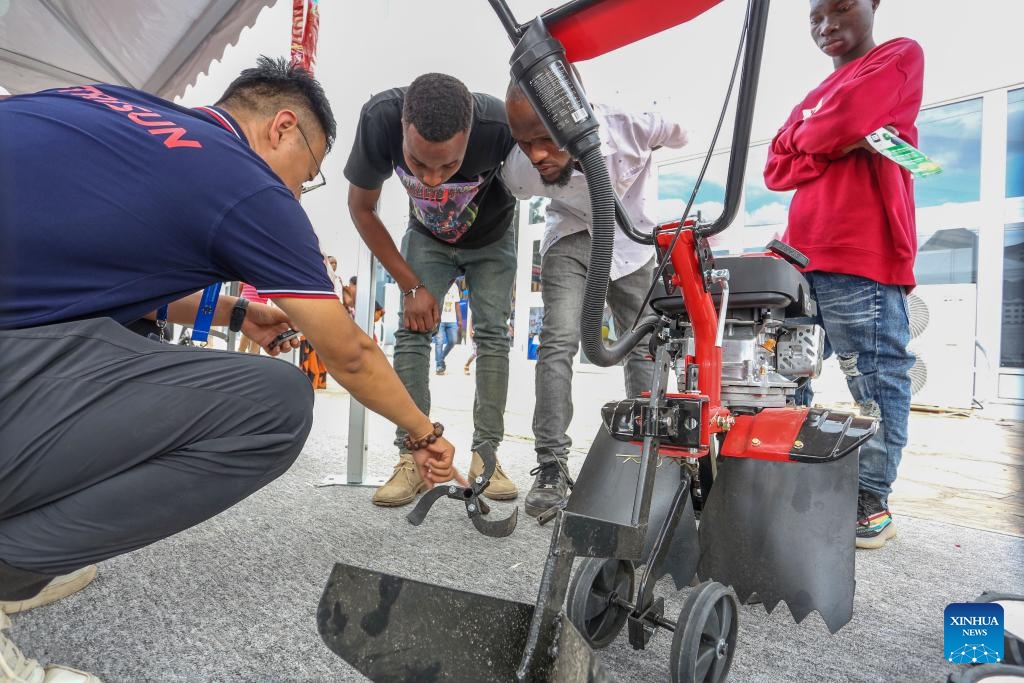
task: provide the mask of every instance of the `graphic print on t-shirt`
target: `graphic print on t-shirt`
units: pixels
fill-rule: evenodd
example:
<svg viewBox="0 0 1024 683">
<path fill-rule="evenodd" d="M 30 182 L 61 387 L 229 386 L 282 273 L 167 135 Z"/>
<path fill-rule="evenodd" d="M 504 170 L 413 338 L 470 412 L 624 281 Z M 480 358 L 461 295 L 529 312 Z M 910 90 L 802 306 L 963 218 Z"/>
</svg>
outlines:
<svg viewBox="0 0 1024 683">
<path fill-rule="evenodd" d="M 400 167 L 396 166 L 396 172 L 411 199 L 412 210 L 417 220 L 439 239 L 449 243 L 456 243 L 462 238 L 472 225 L 478 213 L 478 205 L 472 201 L 476 196 L 483 179 L 479 178 L 475 181 L 446 183 L 433 187 L 426 186 L 414 176 Z"/>
</svg>

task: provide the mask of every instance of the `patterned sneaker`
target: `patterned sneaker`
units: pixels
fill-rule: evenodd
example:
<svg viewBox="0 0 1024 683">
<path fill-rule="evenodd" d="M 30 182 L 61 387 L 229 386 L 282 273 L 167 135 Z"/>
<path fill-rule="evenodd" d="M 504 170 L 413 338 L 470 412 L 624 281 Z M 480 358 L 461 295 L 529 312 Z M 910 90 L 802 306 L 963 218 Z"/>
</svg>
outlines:
<svg viewBox="0 0 1024 683">
<path fill-rule="evenodd" d="M 883 547 L 887 541 L 896 537 L 897 533 L 890 511 L 875 494 L 865 490 L 860 490 L 858 494 L 858 508 L 856 536 L 856 547 L 863 549 L 875 549 Z"/>
</svg>

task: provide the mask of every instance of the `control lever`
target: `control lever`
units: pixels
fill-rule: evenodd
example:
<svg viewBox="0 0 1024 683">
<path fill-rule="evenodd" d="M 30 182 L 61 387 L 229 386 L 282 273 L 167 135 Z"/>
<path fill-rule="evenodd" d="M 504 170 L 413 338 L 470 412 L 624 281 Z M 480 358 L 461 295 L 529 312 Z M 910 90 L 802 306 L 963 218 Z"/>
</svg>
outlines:
<svg viewBox="0 0 1024 683">
<path fill-rule="evenodd" d="M 769 252 L 778 256 L 784 260 L 799 268 L 806 268 L 809 263 L 809 258 L 798 250 L 793 247 L 778 240 L 773 239 L 766 247 Z"/>
</svg>

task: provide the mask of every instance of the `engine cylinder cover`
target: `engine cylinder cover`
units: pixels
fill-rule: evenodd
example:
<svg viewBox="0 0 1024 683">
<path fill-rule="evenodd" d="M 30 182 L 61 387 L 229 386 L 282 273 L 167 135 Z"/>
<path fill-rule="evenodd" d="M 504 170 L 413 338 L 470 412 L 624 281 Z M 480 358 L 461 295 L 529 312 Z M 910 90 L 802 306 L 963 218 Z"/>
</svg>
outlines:
<svg viewBox="0 0 1024 683">
<path fill-rule="evenodd" d="M 797 378 L 814 378 L 820 373 L 824 343 L 824 331 L 817 325 L 787 325 L 783 322 L 769 317 L 758 323 L 727 321 L 722 347 L 722 377 L 721 400 L 725 406 L 757 408 L 782 407 L 790 403 L 798 385 Z"/>
</svg>

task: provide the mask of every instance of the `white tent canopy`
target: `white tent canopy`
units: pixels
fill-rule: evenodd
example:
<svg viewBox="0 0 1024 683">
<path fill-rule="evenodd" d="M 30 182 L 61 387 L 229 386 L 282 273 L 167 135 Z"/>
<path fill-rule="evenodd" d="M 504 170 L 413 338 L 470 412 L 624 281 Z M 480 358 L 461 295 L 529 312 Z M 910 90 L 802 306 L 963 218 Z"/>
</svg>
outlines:
<svg viewBox="0 0 1024 683">
<path fill-rule="evenodd" d="M 137 88 L 170 99 L 181 94 L 212 61 L 221 58 L 227 45 L 235 43 L 243 29 L 252 25 L 263 8 L 277 0 L 173 0 L 169 2 L 138 0 L 0 0 L 0 86 L 14 94 L 91 82 L 105 82 Z"/>
</svg>

